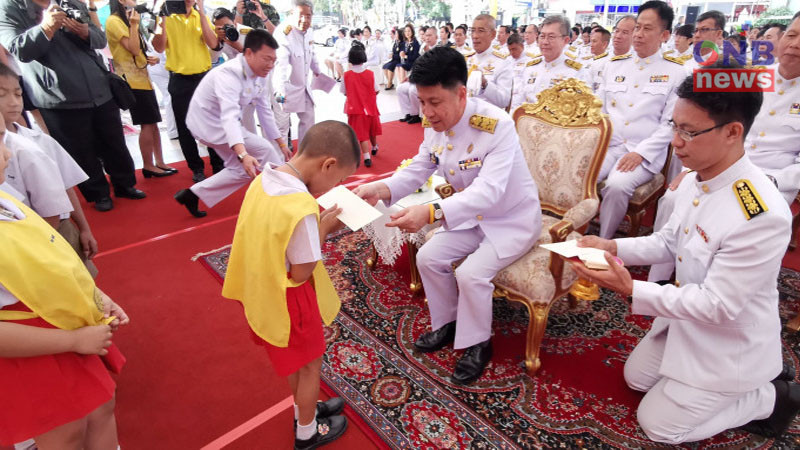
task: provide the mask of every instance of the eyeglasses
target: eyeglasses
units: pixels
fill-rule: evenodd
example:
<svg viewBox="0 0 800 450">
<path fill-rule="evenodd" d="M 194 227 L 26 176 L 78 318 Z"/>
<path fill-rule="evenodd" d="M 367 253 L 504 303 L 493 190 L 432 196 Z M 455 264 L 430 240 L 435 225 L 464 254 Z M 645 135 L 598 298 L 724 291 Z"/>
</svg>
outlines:
<svg viewBox="0 0 800 450">
<path fill-rule="evenodd" d="M 668 122 L 671 127 L 673 133 L 677 133 L 680 138 L 685 141 L 688 142 L 692 141 L 696 137 L 722 127 L 732 122 L 726 122 L 704 130 L 691 132 L 681 129 L 677 127 L 673 120 L 669 120 Z"/>
<path fill-rule="evenodd" d="M 565 36 L 566 35 L 547 34 L 549 35 L 541 34 L 537 38 L 541 41 L 554 41 Z"/>
<path fill-rule="evenodd" d="M 695 29 L 694 34 L 705 33 L 712 31 L 716 31 L 720 29 L 719 28 L 715 28 L 701 27 L 703 28 L 699 28 Z"/>
</svg>

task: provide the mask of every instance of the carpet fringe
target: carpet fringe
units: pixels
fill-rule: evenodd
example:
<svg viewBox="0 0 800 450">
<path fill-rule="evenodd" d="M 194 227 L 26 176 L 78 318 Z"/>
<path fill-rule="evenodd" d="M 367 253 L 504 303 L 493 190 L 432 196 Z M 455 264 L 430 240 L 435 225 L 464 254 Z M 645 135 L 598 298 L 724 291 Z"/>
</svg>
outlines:
<svg viewBox="0 0 800 450">
<path fill-rule="evenodd" d="M 199 258 L 222 251 L 232 246 L 232 244 L 228 244 L 224 246 L 214 250 L 212 250 L 205 252 L 198 253 L 191 257 L 191 261 L 197 261 Z"/>
</svg>

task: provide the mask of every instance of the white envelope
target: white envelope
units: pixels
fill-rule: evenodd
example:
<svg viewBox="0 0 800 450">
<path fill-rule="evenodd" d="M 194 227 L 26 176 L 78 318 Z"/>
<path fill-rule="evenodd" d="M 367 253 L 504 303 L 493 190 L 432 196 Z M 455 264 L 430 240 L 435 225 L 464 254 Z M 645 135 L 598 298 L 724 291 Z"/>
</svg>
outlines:
<svg viewBox="0 0 800 450">
<path fill-rule="evenodd" d="M 336 80 L 324 74 L 320 74 L 312 77 L 311 90 L 321 90 L 327 93 L 331 91 L 336 84 Z"/>
<path fill-rule="evenodd" d="M 317 199 L 318 204 L 325 209 L 330 209 L 334 204 L 343 210 L 337 218 L 353 231 L 357 231 L 366 225 L 381 217 L 382 213 L 362 199 L 343 186 L 339 185 Z"/>
<path fill-rule="evenodd" d="M 607 262 L 604 255 L 605 251 L 601 249 L 586 247 L 577 247 L 577 240 L 564 241 L 566 242 L 539 245 L 545 249 L 563 256 L 567 258 L 578 257 L 588 268 L 598 270 L 608 270 L 610 267 Z"/>
</svg>

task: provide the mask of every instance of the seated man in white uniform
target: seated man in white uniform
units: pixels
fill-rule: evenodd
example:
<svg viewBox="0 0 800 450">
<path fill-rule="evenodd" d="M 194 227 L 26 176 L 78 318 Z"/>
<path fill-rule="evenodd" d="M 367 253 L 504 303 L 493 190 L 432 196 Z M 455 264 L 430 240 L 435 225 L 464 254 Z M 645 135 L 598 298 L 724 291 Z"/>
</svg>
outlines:
<svg viewBox="0 0 800 450">
<path fill-rule="evenodd" d="M 466 25 L 460 25 L 456 27 L 453 33 L 454 44 L 454 48 L 462 54 L 465 55 L 473 54 L 473 50 L 467 42 L 467 33 L 468 31 Z"/>
<path fill-rule="evenodd" d="M 410 80 L 417 85 L 426 127 L 419 152 L 410 165 L 386 180 L 359 187 L 355 193 L 374 205 L 379 199 L 390 205 L 419 188 L 437 170 L 455 189 L 455 194 L 435 204 L 413 206 L 396 213 L 389 224 L 407 232 L 415 232 L 427 224 L 439 221 L 444 226 L 419 250 L 417 261 L 431 316 L 432 332 L 423 334 L 414 344 L 419 352 L 436 351 L 453 342 L 456 349 L 466 349 L 454 370 L 453 381 L 465 385 L 477 379 L 492 356 L 491 337 L 493 279 L 498 272 L 526 253 L 538 238 L 541 228 L 541 215 L 537 188 L 525 163 L 513 121 L 506 112 L 480 99 L 468 98 L 466 93 L 467 69 L 462 56 L 455 49 L 436 47 L 416 61 Z M 463 259 L 455 271 L 452 264 Z"/>
<path fill-rule="evenodd" d="M 685 166 L 694 170 L 677 188 L 675 206 L 665 227 L 650 236 L 611 241 L 592 236 L 582 238 L 580 244 L 606 250 L 610 270 L 595 272 L 575 263 L 577 274 L 632 299 L 632 313 L 656 317 L 651 328 L 629 356 L 624 369 L 625 380 L 630 388 L 646 393 L 637 410 L 639 424 L 651 440 L 671 444 L 698 441 L 737 427 L 772 438 L 786 431 L 800 408 L 800 387 L 782 372 L 781 326 L 778 310 L 777 279 L 790 234 L 791 216 L 788 206 L 767 176 L 745 154 L 744 139 L 762 102 L 761 92 L 694 92 L 691 76 L 686 78 L 677 91 L 678 100 L 671 115 L 674 150 Z M 632 280 L 629 271 L 610 256 L 616 255 L 628 266 L 670 261 L 678 266 L 674 285 Z"/>
<path fill-rule="evenodd" d="M 660 49 L 662 41 L 669 36 L 674 13 L 664 1 L 648 1 L 640 6 L 633 41 L 635 55 L 613 57 L 605 66 L 601 88 L 598 95 L 603 102 L 603 108 L 610 116 L 613 126 L 613 134 L 597 180 L 605 180 L 600 208 L 600 236 L 606 238 L 612 237 L 625 216 L 630 198 L 637 187 L 649 181 L 663 168 L 672 134 L 669 121 L 676 98 L 675 91 L 687 74 L 681 61 L 663 55 Z"/>
<path fill-rule="evenodd" d="M 539 28 L 533 24 L 529 24 L 524 31 L 525 47 L 525 51 L 527 56 L 531 58 L 536 58 L 542 55 L 541 54 L 538 44 Z"/>
<path fill-rule="evenodd" d="M 397 93 L 400 112 L 405 116 L 399 120 L 410 124 L 421 123 L 420 110 L 420 106 L 417 94 L 416 86 L 408 81 L 405 81 L 398 86 Z M 421 43 L 420 56 L 437 45 L 437 35 L 435 27 L 429 27 L 423 34 L 423 42 Z"/>
<path fill-rule="evenodd" d="M 606 67 L 612 58 L 616 56 L 624 56 L 631 52 L 633 33 L 636 23 L 636 16 L 630 15 L 626 15 L 619 19 L 614 27 L 611 42 L 611 53 L 606 57 L 594 62 L 589 72 L 592 83 L 592 88 L 595 93 L 599 92 L 602 84 L 602 75 Z"/>
<path fill-rule="evenodd" d="M 187 125 L 195 138 L 203 144 L 215 149 L 224 160 L 224 169 L 211 177 L 177 193 L 174 198 L 196 217 L 204 217 L 207 213 L 198 209 L 198 198 L 210 208 L 248 183 L 267 162 L 278 164 L 288 159 L 290 155 L 273 118 L 266 77 L 273 68 L 276 60 L 277 41 L 266 30 L 253 30 L 245 37 L 244 52 L 233 59 L 211 70 L 202 80 L 194 93 L 187 117 Z M 242 112 L 250 103 L 254 103 L 260 124 L 266 128 L 266 134 L 274 143 L 244 128 L 242 121 Z"/>
</svg>

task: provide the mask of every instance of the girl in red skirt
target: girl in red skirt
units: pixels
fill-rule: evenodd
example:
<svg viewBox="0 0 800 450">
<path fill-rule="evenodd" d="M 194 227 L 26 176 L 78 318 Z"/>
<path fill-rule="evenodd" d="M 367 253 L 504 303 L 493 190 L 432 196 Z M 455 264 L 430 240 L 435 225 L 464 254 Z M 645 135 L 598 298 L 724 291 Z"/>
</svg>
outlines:
<svg viewBox="0 0 800 450">
<path fill-rule="evenodd" d="M 0 321 L 0 446 L 8 446 L 33 438 L 39 449 L 116 449 L 118 445 L 114 412 L 114 383 L 106 366 L 119 370 L 125 359 L 110 342 L 118 326 L 130 322 L 124 311 L 96 287 L 91 276 L 71 246 L 36 213 L 9 195 L 0 193 Z M 8 153 L 0 138 L 0 184 L 4 182 Z"/>
<path fill-rule="evenodd" d="M 348 117 L 348 123 L 354 130 L 360 144 L 365 167 L 371 167 L 371 155 L 376 155 L 378 151 L 377 136 L 382 134 L 382 129 L 380 121 L 380 114 L 377 106 L 376 97 L 380 87 L 372 71 L 365 68 L 363 64 L 368 60 L 364 46 L 360 42 L 354 41 L 348 55 L 348 60 L 351 67 L 344 75 L 341 90 L 346 96 L 344 111 Z"/>
<path fill-rule="evenodd" d="M 330 324 L 339 312 L 340 300 L 322 262 L 321 246 L 328 234 L 343 226 L 336 216 L 342 211 L 335 206 L 321 213 L 314 197 L 323 194 L 341 182 L 356 170 L 360 161 L 360 147 L 352 129 L 342 122 L 324 121 L 311 127 L 300 144 L 298 153 L 282 167 L 266 166 L 250 185 L 240 211 L 228 264 L 222 296 L 242 302 L 247 320 L 257 342 L 265 348 L 277 375 L 287 377 L 295 402 L 295 449 L 311 449 L 330 442 L 342 435 L 348 423 L 341 414 L 345 402 L 338 398 L 318 403 L 322 357 L 326 347 L 322 323 Z"/>
</svg>

